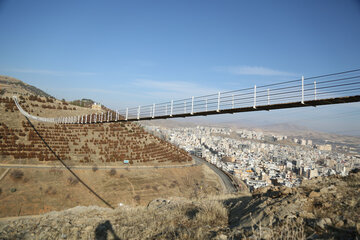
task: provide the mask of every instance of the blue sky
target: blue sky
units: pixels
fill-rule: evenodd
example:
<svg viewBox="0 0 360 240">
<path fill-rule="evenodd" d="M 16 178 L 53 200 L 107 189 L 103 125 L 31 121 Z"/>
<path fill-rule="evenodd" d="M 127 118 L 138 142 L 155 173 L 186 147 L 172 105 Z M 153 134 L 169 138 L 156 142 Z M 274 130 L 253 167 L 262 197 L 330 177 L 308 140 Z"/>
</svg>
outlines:
<svg viewBox="0 0 360 240">
<path fill-rule="evenodd" d="M 0 0 L 0 74 L 15 77 L 44 90 L 55 97 L 70 100 L 82 98 L 91 98 L 113 108 L 120 108 L 212 93 L 295 79 L 302 75 L 309 76 L 360 68 L 360 2 L 355 0 L 341 1 L 322 0 L 316 1 L 177 1 L 41 1 L 12 1 Z M 290 122 L 326 131 L 341 132 L 360 135 L 360 104 L 338 106 L 292 110 L 271 113 L 241 114 L 209 118 L 218 121 L 245 120 L 268 124 L 282 122 Z M 315 120 L 316 116 L 327 119 L 327 123 Z"/>
</svg>

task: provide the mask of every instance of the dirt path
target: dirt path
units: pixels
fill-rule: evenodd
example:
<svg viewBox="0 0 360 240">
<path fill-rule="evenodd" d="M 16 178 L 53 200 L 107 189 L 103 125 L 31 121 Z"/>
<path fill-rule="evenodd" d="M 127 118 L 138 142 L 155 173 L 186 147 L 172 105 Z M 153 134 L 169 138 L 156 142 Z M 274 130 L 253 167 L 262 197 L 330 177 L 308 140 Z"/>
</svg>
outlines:
<svg viewBox="0 0 360 240">
<path fill-rule="evenodd" d="M 0 181 L 5 177 L 10 170 L 10 168 L 7 168 L 4 173 L 0 176 Z"/>
<path fill-rule="evenodd" d="M 190 163 L 192 164 L 174 165 L 153 166 L 129 166 L 131 165 L 125 166 L 96 166 L 98 170 L 122 169 L 141 169 L 172 168 L 177 168 L 190 167 L 195 166 L 200 164 L 197 163 Z M 61 165 L 50 165 L 22 164 L 0 164 L 0 168 L 43 168 L 47 169 L 58 168 L 63 168 L 63 166 Z M 72 169 L 84 169 L 84 170 L 88 169 L 92 169 L 95 165 L 93 166 L 68 166 Z"/>
</svg>

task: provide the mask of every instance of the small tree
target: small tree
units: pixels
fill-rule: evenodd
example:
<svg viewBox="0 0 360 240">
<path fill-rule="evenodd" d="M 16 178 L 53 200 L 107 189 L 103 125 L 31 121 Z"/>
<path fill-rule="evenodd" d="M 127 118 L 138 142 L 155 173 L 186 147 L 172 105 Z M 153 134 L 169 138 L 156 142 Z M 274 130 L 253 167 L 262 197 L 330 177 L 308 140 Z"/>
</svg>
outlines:
<svg viewBox="0 0 360 240">
<path fill-rule="evenodd" d="M 13 180 L 20 180 L 24 175 L 23 171 L 19 170 L 15 169 L 17 170 L 13 170 L 10 175 Z"/>
</svg>

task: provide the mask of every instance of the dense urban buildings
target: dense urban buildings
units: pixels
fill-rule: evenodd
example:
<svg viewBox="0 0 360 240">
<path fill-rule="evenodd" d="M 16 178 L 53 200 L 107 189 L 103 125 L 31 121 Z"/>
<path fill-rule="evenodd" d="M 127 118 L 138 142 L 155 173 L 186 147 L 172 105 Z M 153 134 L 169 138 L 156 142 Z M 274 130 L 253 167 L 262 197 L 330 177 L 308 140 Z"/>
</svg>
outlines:
<svg viewBox="0 0 360 240">
<path fill-rule="evenodd" d="M 194 127 L 168 128 L 156 126 L 145 126 L 146 129 L 195 155 L 203 158 L 220 168 L 232 174 L 246 183 L 250 190 L 269 185 L 284 185 L 290 187 L 297 186 L 305 179 L 310 179 L 314 177 L 336 174 L 347 175 L 350 170 L 360 166 L 360 158 L 358 153 L 345 146 L 333 146 L 330 144 L 313 144 L 312 139 L 302 139 L 292 138 L 282 135 L 278 135 L 243 129 L 239 129 L 235 130 L 230 128 L 212 127 Z M 340 149 L 343 151 L 338 151 L 334 149 Z"/>
</svg>

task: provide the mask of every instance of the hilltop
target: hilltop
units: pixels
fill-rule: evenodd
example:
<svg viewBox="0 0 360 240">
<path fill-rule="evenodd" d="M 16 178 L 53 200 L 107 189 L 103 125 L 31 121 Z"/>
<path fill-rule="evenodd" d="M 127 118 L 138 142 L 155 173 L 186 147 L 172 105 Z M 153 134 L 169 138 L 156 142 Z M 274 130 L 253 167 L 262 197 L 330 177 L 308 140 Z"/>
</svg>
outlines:
<svg viewBox="0 0 360 240">
<path fill-rule="evenodd" d="M 84 99 L 70 101 L 70 104 L 78 106 L 87 108 L 91 108 L 91 106 L 96 102 L 91 99 L 86 99 L 82 98 Z"/>
<path fill-rule="evenodd" d="M 146 206 L 137 207 L 121 206 L 113 210 L 96 207 L 78 207 L 60 212 L 52 212 L 44 215 L 0 220 L 0 238 L 12 238 L 31 239 L 35 236 L 40 238 L 61 239 L 105 239 L 109 237 L 121 239 L 215 239 L 219 240 L 232 239 L 359 239 L 360 235 L 360 171 L 356 170 L 345 177 L 333 176 L 326 178 L 317 178 L 305 182 L 298 188 L 276 187 L 262 188 L 251 194 L 220 195 L 216 197 L 195 198 L 191 200 L 182 198 L 157 199 L 152 201 Z"/>
<path fill-rule="evenodd" d="M 11 95 L 28 95 L 26 96 L 32 95 L 36 95 L 41 97 L 52 98 L 54 98 L 52 96 L 45 92 L 31 85 L 27 84 L 20 80 L 12 77 L 0 75 L 0 96 L 5 94 L 7 93 Z"/>
<path fill-rule="evenodd" d="M 177 196 L 186 197 L 220 193 L 224 191 L 218 176 L 203 165 L 196 165 L 188 153 L 169 143 L 146 132 L 139 124 L 128 122 L 84 125 L 78 124 L 55 124 L 32 121 L 36 129 L 49 145 L 69 167 L 73 167 L 77 175 L 90 185 L 92 189 L 108 201 L 113 206 L 123 203 L 134 206 L 147 204 L 148 201 L 161 196 L 166 197 Z M 29 124 L 26 119 L 18 110 L 12 99 L 12 95 L 17 95 L 24 110 L 35 116 L 48 117 L 73 116 L 88 114 L 100 114 L 108 110 L 106 107 L 96 110 L 74 105 L 66 101 L 53 98 L 48 94 L 19 80 L 8 77 L 2 77 L 0 103 L 0 217 L 37 214 L 57 210 L 61 210 L 80 205 L 103 205 L 80 184 L 59 162 L 43 143 Z M 128 163 L 123 162 L 128 159 Z"/>
</svg>

